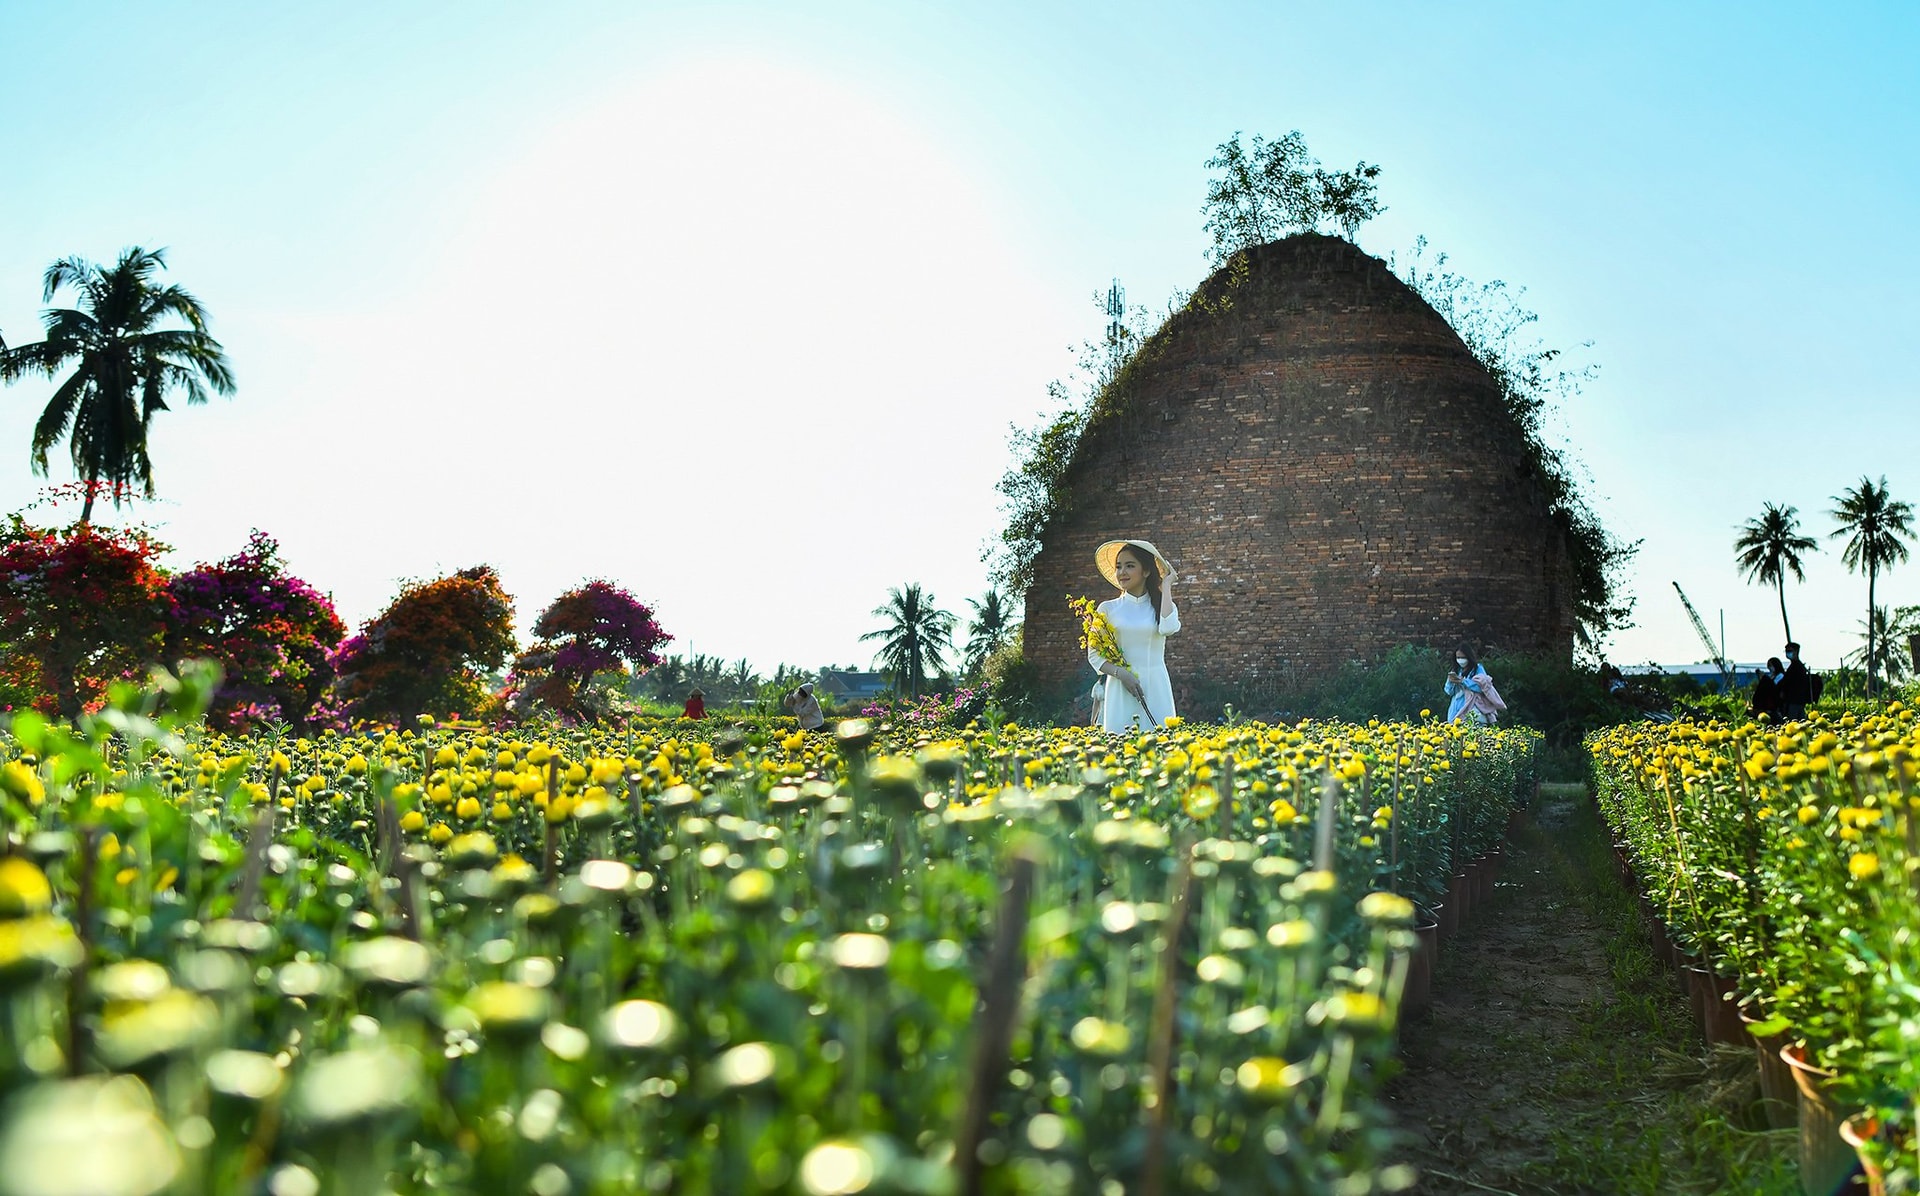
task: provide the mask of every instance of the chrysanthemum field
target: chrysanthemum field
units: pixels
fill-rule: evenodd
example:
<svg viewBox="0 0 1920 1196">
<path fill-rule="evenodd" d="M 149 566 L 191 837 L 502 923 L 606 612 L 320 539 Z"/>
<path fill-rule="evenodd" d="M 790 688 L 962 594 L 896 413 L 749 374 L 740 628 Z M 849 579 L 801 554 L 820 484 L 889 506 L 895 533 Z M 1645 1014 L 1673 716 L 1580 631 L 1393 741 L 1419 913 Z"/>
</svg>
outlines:
<svg viewBox="0 0 1920 1196">
<path fill-rule="evenodd" d="M 8 852 L 0 862 L 0 1193 L 201 1193 L 1052 1192 L 1364 1192 L 1408 1187 L 1377 1095 L 1404 1008 L 1425 980 L 1415 915 L 1445 904 L 1471 863 L 1498 849 L 1511 812 L 1531 793 L 1534 733 L 1418 723 L 1180 726 L 1125 739 L 1083 729 L 842 723 L 833 734 L 670 721 L 536 733 L 422 725 L 300 740 L 214 735 L 196 720 L 209 680 L 193 675 L 152 688 L 120 687 L 106 708 L 69 727 L 17 715 L 0 764 Z"/>
</svg>

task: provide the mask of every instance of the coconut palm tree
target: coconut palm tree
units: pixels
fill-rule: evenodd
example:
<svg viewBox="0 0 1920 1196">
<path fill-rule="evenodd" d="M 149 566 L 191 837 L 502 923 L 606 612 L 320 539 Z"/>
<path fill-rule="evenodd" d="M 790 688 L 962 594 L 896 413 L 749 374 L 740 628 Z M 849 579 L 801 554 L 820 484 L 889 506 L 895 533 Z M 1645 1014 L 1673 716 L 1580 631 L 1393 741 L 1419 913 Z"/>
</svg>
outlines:
<svg viewBox="0 0 1920 1196">
<path fill-rule="evenodd" d="M 1016 624 L 1006 607 L 997 588 L 990 588 L 981 599 L 967 599 L 973 611 L 964 664 L 968 674 L 977 674 L 986 659 L 1005 644 Z"/>
<path fill-rule="evenodd" d="M 1818 540 L 1800 534 L 1795 506 L 1765 503 L 1762 516 L 1745 522 L 1734 545 L 1740 572 L 1751 583 L 1776 585 L 1786 642 L 1793 641 L 1784 600 L 1784 579 L 1790 573 L 1797 582 L 1805 582 L 1801 554 L 1818 551 Z"/>
<path fill-rule="evenodd" d="M 883 641 L 875 662 L 892 675 L 896 687 L 904 682 L 910 697 L 917 698 L 929 675 L 945 667 L 945 654 L 950 651 L 955 616 L 936 607 L 932 595 L 923 592 L 918 584 L 908 584 L 903 587 L 890 589 L 888 602 L 872 611 L 873 615 L 886 621 L 886 625 L 862 636 L 862 641 L 875 640 Z"/>
<path fill-rule="evenodd" d="M 1868 579 L 1868 606 L 1866 659 L 1868 695 L 1872 697 L 1876 688 L 1876 662 L 1875 589 L 1878 573 L 1910 558 L 1907 541 L 1912 539 L 1912 504 L 1891 498 L 1884 475 L 1877 485 L 1864 475 L 1856 487 L 1834 498 L 1837 507 L 1830 513 L 1840 525 L 1829 538 L 1849 537 L 1842 556 L 1850 572 L 1866 572 Z"/>
<path fill-rule="evenodd" d="M 108 490 L 116 504 L 136 484 L 151 498 L 154 490 L 147 440 L 154 415 L 169 409 L 164 396 L 173 391 L 184 393 L 189 404 L 205 403 L 208 389 L 227 396 L 235 392 L 234 378 L 221 344 L 207 333 L 207 313 L 198 299 L 177 285 L 159 285 L 156 275 L 165 268 L 164 250 L 126 249 L 110 268 L 74 256 L 54 262 L 44 276 L 43 301 L 50 303 L 63 288 L 77 292 L 74 308 L 48 308 L 42 315 L 46 339 L 0 352 L 0 381 L 11 382 L 34 373 L 53 381 L 70 365 L 74 369 L 55 389 L 34 428 L 31 459 L 36 474 L 47 475 L 49 450 L 65 437 L 75 472 L 88 486 L 80 522 L 88 523 L 96 494 Z M 162 327 L 175 320 L 186 327 Z"/>
<path fill-rule="evenodd" d="M 1876 673 L 1890 682 L 1899 683 L 1912 674 L 1911 659 L 1906 647 L 1909 637 L 1920 634 L 1920 606 L 1902 606 L 1890 613 L 1886 606 L 1877 606 L 1872 622 L 1862 624 L 1861 638 L 1866 645 L 1845 657 L 1843 663 L 1866 668 L 1869 673 Z"/>
<path fill-rule="evenodd" d="M 725 692 L 733 702 L 743 702 L 755 695 L 761 687 L 762 679 L 753 669 L 747 658 L 740 658 L 728 670 L 725 675 Z"/>
</svg>

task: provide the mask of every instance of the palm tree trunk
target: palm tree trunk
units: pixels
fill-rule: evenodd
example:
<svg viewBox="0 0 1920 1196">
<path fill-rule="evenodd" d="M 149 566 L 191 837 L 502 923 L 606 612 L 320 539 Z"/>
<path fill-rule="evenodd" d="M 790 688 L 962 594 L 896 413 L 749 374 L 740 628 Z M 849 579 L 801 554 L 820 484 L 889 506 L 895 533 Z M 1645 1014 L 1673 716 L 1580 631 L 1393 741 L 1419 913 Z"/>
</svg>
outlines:
<svg viewBox="0 0 1920 1196">
<path fill-rule="evenodd" d="M 82 511 L 79 522 L 82 528 L 90 526 L 90 519 L 98 487 L 97 478 L 89 478 L 86 485 Z"/>
<path fill-rule="evenodd" d="M 1784 577 L 1776 578 L 1776 585 L 1785 636 L 1785 642 L 1793 642 L 1790 626 L 1784 601 Z"/>
<path fill-rule="evenodd" d="M 1870 701 L 1876 694 L 1875 618 L 1875 589 L 1877 571 L 1870 563 L 1869 568 L 1869 602 L 1867 626 L 1867 695 Z"/>
</svg>

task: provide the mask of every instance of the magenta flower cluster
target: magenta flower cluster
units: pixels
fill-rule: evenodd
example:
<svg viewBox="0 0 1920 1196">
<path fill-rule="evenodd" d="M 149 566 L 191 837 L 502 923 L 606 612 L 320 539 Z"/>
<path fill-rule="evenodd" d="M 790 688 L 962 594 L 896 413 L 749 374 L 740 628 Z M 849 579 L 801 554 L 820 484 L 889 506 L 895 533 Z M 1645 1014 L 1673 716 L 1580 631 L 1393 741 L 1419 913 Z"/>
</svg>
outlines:
<svg viewBox="0 0 1920 1196">
<path fill-rule="evenodd" d="M 922 728 L 946 726 L 959 727 L 974 721 L 983 713 L 991 695 L 991 683 L 983 682 L 976 685 L 958 687 L 950 694 L 933 694 L 914 699 L 897 699 L 869 704 L 861 710 L 862 716 L 870 719 L 891 720 Z"/>
<path fill-rule="evenodd" d="M 207 657 L 221 662 L 226 676 L 208 716 L 215 726 L 236 730 L 283 719 L 305 730 L 309 714 L 336 676 L 330 653 L 346 630 L 330 600 L 301 579 L 285 572 L 275 540 L 255 529 L 244 549 L 224 561 L 199 565 L 168 580 L 167 589 L 172 606 L 167 651 L 170 658 Z"/>
</svg>

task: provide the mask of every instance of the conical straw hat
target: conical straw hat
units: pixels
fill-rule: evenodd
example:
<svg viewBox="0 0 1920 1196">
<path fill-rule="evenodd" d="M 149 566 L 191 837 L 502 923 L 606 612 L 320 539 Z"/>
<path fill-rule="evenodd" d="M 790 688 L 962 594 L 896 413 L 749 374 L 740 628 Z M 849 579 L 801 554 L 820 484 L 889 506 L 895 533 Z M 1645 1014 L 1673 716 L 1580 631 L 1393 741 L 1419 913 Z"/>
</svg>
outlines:
<svg viewBox="0 0 1920 1196">
<path fill-rule="evenodd" d="M 1096 549 L 1095 562 L 1100 574 L 1111 584 L 1119 588 L 1115 567 L 1118 552 L 1122 547 L 1132 546 L 1151 555 L 1157 563 L 1162 578 L 1171 578 L 1175 568 L 1149 541 L 1120 539 L 1105 542 Z"/>
</svg>

